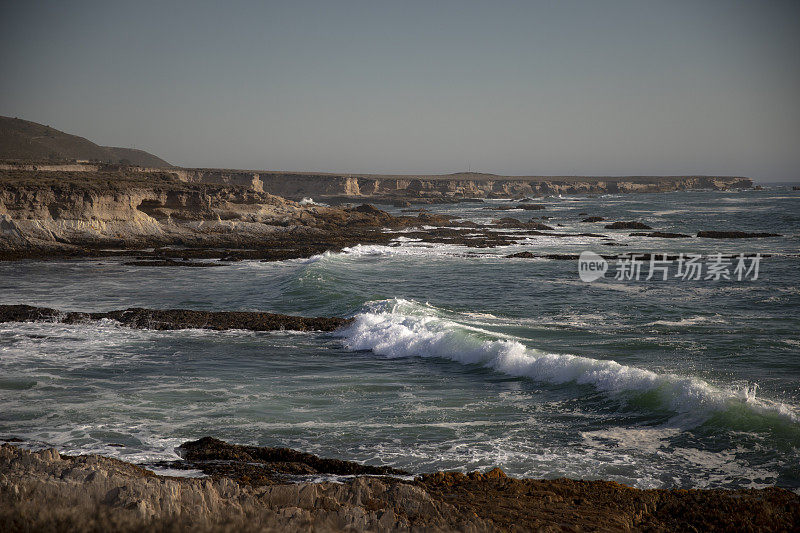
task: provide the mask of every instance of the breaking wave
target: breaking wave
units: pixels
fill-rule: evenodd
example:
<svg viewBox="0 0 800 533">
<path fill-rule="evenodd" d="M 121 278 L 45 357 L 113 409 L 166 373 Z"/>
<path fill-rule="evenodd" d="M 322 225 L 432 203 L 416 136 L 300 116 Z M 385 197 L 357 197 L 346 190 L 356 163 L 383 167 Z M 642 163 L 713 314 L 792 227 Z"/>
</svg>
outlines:
<svg viewBox="0 0 800 533">
<path fill-rule="evenodd" d="M 655 400 L 657 408 L 666 409 L 680 415 L 682 419 L 701 423 L 716 413 L 744 408 L 752 414 L 778 417 L 796 426 L 800 420 L 796 409 L 789 405 L 756 397 L 756 385 L 739 389 L 716 386 L 696 377 L 664 374 L 621 364 L 614 361 L 567 354 L 549 353 L 527 346 L 513 337 L 501 338 L 497 333 L 460 323 L 435 307 L 401 299 L 392 299 L 368 303 L 364 311 L 356 315 L 352 325 L 337 334 L 343 338 L 345 347 L 353 351 L 371 351 L 376 354 L 392 358 L 417 356 L 448 359 L 466 365 L 479 365 L 511 376 L 524 377 L 551 384 L 573 383 L 592 386 L 597 390 L 615 397 L 645 397 L 648 403 Z"/>
</svg>

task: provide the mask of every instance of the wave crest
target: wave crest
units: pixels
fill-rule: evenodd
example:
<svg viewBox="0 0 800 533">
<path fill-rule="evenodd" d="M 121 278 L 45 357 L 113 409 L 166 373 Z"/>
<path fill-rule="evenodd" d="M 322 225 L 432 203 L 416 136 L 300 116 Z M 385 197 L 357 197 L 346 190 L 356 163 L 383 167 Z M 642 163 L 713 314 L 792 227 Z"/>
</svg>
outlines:
<svg viewBox="0 0 800 533">
<path fill-rule="evenodd" d="M 597 390 L 613 396 L 628 395 L 640 396 L 645 394 L 657 398 L 659 406 L 679 414 L 697 416 L 700 423 L 715 412 L 743 406 L 757 413 L 782 417 L 793 423 L 800 421 L 795 409 L 785 404 L 757 398 L 755 386 L 738 389 L 715 386 L 699 378 L 674 374 L 662 374 L 606 360 L 568 354 L 547 353 L 527 346 L 515 338 L 499 338 L 498 334 L 457 322 L 435 307 L 401 299 L 392 299 L 369 303 L 363 312 L 356 315 L 353 324 L 339 333 L 347 349 L 355 351 L 371 351 L 379 355 L 395 358 L 416 356 L 442 358 L 465 364 L 476 364 L 505 374 L 553 384 L 573 383 L 592 386 Z"/>
</svg>

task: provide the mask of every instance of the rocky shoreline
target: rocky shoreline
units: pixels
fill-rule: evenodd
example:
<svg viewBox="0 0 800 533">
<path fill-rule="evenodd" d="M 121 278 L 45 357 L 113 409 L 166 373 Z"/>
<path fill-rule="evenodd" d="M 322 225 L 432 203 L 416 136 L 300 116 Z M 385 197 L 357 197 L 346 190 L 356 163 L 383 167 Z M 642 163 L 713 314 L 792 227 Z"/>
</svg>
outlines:
<svg viewBox="0 0 800 533">
<path fill-rule="evenodd" d="M 23 305 L 0 305 L 0 322 L 33 322 L 42 321 L 72 324 L 109 319 L 131 328 L 162 330 L 197 329 L 209 329 L 218 331 L 235 329 L 254 331 L 275 331 L 282 330 L 305 331 L 332 331 L 348 325 L 353 319 L 334 317 L 306 317 L 259 312 L 229 311 L 203 311 L 179 309 L 158 310 L 154 309 L 134 308 L 104 312 L 85 313 L 60 311 L 56 309 Z"/>
<path fill-rule="evenodd" d="M 206 478 L 161 477 L 144 468 L 110 458 L 92 455 L 74 457 L 60 454 L 54 449 L 31 451 L 7 443 L 0 446 L 0 519 L 6 531 L 276 531 L 583 531 L 788 531 L 800 524 L 800 496 L 780 488 L 725 490 L 641 490 L 606 481 L 514 479 L 505 475 L 498 467 L 485 473 L 438 472 L 413 476 L 386 466 L 375 467 L 333 459 L 326 459 L 289 449 L 233 445 L 208 437 L 179 446 L 184 459 L 171 466 L 203 470 Z"/>
<path fill-rule="evenodd" d="M 478 224 L 420 210 L 395 216 L 367 204 L 332 207 L 278 197 L 265 190 L 296 197 L 279 187 L 270 189 L 254 182 L 236 178 L 237 173 L 191 172 L 185 169 L 148 169 L 97 164 L 82 171 L 80 165 L 51 168 L 45 165 L 0 165 L 0 260 L 125 256 L 136 266 L 211 266 L 175 261 L 186 258 L 234 260 L 245 259 L 278 260 L 301 258 L 360 244 L 390 244 L 400 229 L 407 238 L 479 248 L 516 244 L 520 237 L 499 230 L 513 230 L 530 235 L 608 237 L 592 232 L 562 232 L 543 222 L 547 216 L 525 221 L 509 216 L 493 219 L 489 224 Z M 331 199 L 382 202 L 404 205 L 446 202 L 482 202 L 482 197 L 509 196 L 520 199 L 515 203 L 486 208 L 500 212 L 518 209 L 527 213 L 545 209 L 528 196 L 563 192 L 590 193 L 596 190 L 577 188 L 580 178 L 562 178 L 571 187 L 532 191 L 531 184 L 550 183 L 533 177 L 521 178 L 524 188 L 451 189 L 461 177 L 433 176 L 431 182 L 446 187 L 435 195 L 427 194 L 425 187 L 410 186 L 389 194 L 358 191 L 340 197 L 325 188 Z M 675 190 L 673 184 L 681 182 L 680 188 L 707 186 L 711 188 L 749 187 L 750 180 L 713 178 L 683 182 L 675 178 L 636 178 L 635 183 L 662 185 L 656 190 Z M 734 231 L 705 231 L 703 236 L 714 238 L 769 237 L 773 234 L 744 234 Z M 606 224 L 605 229 L 651 229 L 644 223 L 633 221 Z M 607 178 L 617 186 L 626 181 L 622 178 Z M 603 217 L 588 217 L 581 222 L 601 221 Z M 377 178 L 384 185 L 387 177 Z M 655 231 L 651 236 L 666 236 Z"/>
</svg>

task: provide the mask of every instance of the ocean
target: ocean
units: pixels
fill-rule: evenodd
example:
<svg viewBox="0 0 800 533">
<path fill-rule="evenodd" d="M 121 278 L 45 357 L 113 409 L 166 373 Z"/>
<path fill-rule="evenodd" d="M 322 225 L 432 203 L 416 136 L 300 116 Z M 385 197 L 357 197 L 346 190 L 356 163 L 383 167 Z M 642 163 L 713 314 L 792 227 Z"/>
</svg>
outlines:
<svg viewBox="0 0 800 533">
<path fill-rule="evenodd" d="M 332 333 L 134 330 L 106 321 L 75 325 L 55 323 L 0 323 L 0 439 L 20 438 L 28 447 L 53 446 L 66 453 L 99 453 L 146 465 L 177 459 L 176 445 L 208 434 L 232 443 L 289 447 L 323 456 L 397 467 L 416 473 L 438 470 L 486 470 L 497 465 L 512 476 L 613 480 L 639 488 L 785 487 L 799 492 L 800 488 L 800 191 L 771 186 L 764 190 L 683 192 L 536 199 L 544 211 L 487 211 L 510 200 L 427 206 L 430 211 L 480 222 L 503 216 L 540 219 L 563 233 L 600 233 L 625 246 L 603 246 L 604 239 L 587 236 L 520 235 L 518 245 L 478 249 L 408 239 L 400 230 L 392 245 L 362 245 L 310 258 L 275 262 L 241 261 L 214 268 L 124 266 L 122 258 L 0 262 L 0 301 L 89 312 L 133 307 L 263 311 L 311 316 L 354 316 L 351 327 Z M 610 261 L 606 275 L 590 283 L 580 280 L 577 260 L 505 257 L 524 250 L 537 254 L 702 253 L 706 269 L 712 254 L 761 254 L 757 277 L 752 268 L 737 280 L 734 257 L 726 279 L 683 279 L 671 263 L 667 281 L 658 275 L 647 281 L 647 261 L 639 279 L 616 279 L 620 261 Z M 580 221 L 587 216 L 604 216 L 610 221 L 641 220 L 658 231 L 696 234 L 700 229 L 779 233 L 783 236 L 753 239 L 651 238 Z"/>
</svg>

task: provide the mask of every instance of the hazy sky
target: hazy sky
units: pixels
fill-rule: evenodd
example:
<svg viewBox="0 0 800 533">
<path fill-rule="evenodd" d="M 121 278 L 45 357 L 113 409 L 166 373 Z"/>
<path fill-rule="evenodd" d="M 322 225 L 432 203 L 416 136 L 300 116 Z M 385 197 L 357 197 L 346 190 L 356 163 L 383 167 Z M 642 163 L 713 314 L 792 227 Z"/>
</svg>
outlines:
<svg viewBox="0 0 800 533">
<path fill-rule="evenodd" d="M 734 0 L 478 2 L 422 1 L 150 2 L 0 1 L 0 113 L 40 122 L 103 144 L 144 148 L 178 165 L 194 166 L 350 172 L 450 172 L 468 169 L 509 174 L 736 174 L 763 180 L 800 178 L 800 1 Z"/>
</svg>

